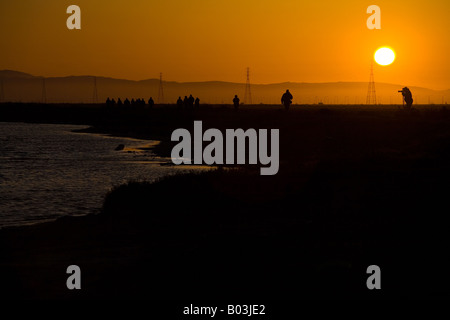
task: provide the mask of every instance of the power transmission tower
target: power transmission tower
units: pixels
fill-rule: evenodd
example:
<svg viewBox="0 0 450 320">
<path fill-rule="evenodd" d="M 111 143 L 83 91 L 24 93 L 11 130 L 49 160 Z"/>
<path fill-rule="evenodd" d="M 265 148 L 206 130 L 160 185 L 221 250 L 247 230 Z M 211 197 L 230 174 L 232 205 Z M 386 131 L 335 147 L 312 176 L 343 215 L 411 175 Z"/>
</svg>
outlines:
<svg viewBox="0 0 450 320">
<path fill-rule="evenodd" d="M 251 90 L 250 83 L 250 70 L 251 69 L 247 68 L 247 74 L 245 90 L 244 101 L 245 104 L 252 104 Z"/>
<path fill-rule="evenodd" d="M 4 89 L 3 79 L 2 81 L 1 79 L 0 86 L 0 103 L 5 102 Z"/>
<path fill-rule="evenodd" d="M 371 64 L 371 70 L 369 84 L 367 97 L 366 101 L 366 105 L 370 105 L 371 104 L 376 105 L 377 103 L 376 97 L 375 84 L 373 70 L 373 61 Z"/>
<path fill-rule="evenodd" d="M 46 103 L 47 103 L 46 86 L 45 78 L 43 78 L 42 85 L 42 95 L 41 102 L 45 104 Z"/>
<path fill-rule="evenodd" d="M 94 85 L 93 98 L 93 102 L 94 104 L 98 104 L 98 98 L 97 83 L 96 77 L 94 77 Z"/>
<path fill-rule="evenodd" d="M 160 76 L 159 87 L 157 103 L 160 104 L 164 103 L 164 99 L 163 86 L 162 73 L 161 71 Z"/>
</svg>

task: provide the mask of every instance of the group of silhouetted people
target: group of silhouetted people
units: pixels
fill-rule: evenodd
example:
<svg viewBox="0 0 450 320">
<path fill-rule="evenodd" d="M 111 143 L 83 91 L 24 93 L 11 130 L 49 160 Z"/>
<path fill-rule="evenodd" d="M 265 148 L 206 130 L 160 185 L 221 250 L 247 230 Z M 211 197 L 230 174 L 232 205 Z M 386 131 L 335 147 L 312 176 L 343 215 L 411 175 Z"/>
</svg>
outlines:
<svg viewBox="0 0 450 320">
<path fill-rule="evenodd" d="M 194 98 L 191 93 L 191 95 L 189 97 L 185 96 L 183 100 L 180 95 L 177 101 L 177 107 L 180 109 L 184 108 L 187 109 L 193 109 L 194 107 L 197 108 L 200 106 L 200 100 L 198 97 L 194 99 Z"/>
<path fill-rule="evenodd" d="M 200 98 L 194 98 L 192 94 L 182 99 L 180 95 L 177 101 L 177 107 L 180 109 L 190 109 L 199 108 L 200 104 Z M 128 106 L 145 106 L 146 104 L 145 99 L 132 99 L 131 101 L 126 98 L 123 103 L 119 97 L 116 103 L 115 98 L 111 99 L 108 97 L 106 101 L 106 106 L 112 106 L 116 105 L 121 106 L 123 105 Z M 398 92 L 402 93 L 403 99 L 406 104 L 406 106 L 409 110 L 411 108 L 413 101 L 412 94 L 409 88 L 405 87 Z M 285 90 L 287 91 L 282 95 L 281 99 L 281 103 L 288 111 L 292 103 L 293 97 L 289 90 Z M 238 110 L 240 104 L 240 100 L 236 94 L 232 100 L 235 110 Z M 154 102 L 151 96 L 148 101 L 148 105 L 151 109 L 154 105 Z"/>
<path fill-rule="evenodd" d="M 111 99 L 108 97 L 106 101 L 106 106 L 110 107 L 113 106 L 146 106 L 146 103 L 144 99 L 133 99 L 130 101 L 127 97 L 123 102 L 119 97 L 117 101 L 113 98 Z M 180 109 L 190 109 L 199 108 L 200 104 L 200 98 L 193 98 L 192 94 L 182 99 L 180 95 L 177 101 L 177 107 Z M 282 97 L 281 101 L 287 111 L 292 103 L 293 95 L 288 91 L 290 90 L 286 90 Z M 232 101 L 236 111 L 238 109 L 240 104 L 240 100 L 236 94 Z M 154 105 L 154 102 L 151 96 L 148 101 L 148 105 L 151 109 Z"/>
<path fill-rule="evenodd" d="M 106 106 L 110 107 L 111 106 L 116 106 L 114 105 L 121 106 L 123 105 L 128 106 L 146 106 L 146 101 L 143 99 L 136 99 L 136 101 L 133 97 L 131 101 L 127 98 L 123 101 L 119 98 L 118 97 L 117 103 L 114 98 L 110 99 L 109 96 L 106 101 Z M 154 106 L 154 102 L 151 96 L 148 101 L 148 105 L 150 108 Z"/>
</svg>

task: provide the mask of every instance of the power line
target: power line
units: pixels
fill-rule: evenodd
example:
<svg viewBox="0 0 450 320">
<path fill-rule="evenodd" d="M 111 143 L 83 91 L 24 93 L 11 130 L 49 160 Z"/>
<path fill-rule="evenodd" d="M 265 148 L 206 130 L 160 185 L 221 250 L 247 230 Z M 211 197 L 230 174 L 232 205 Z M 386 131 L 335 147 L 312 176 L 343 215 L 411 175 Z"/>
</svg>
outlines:
<svg viewBox="0 0 450 320">
<path fill-rule="evenodd" d="M 366 101 L 366 105 L 370 105 L 371 104 L 376 105 L 377 103 L 375 87 L 375 84 L 373 70 L 373 63 L 372 61 L 371 66 L 370 78 L 369 83 L 367 97 Z"/>
<path fill-rule="evenodd" d="M 247 74 L 245 90 L 244 101 L 245 104 L 252 104 L 251 88 L 250 85 L 250 70 L 247 66 Z"/>
<path fill-rule="evenodd" d="M 157 101 L 159 105 L 160 104 L 164 103 L 164 97 L 163 88 L 162 71 L 160 74 L 159 89 L 158 93 L 158 97 Z"/>
</svg>

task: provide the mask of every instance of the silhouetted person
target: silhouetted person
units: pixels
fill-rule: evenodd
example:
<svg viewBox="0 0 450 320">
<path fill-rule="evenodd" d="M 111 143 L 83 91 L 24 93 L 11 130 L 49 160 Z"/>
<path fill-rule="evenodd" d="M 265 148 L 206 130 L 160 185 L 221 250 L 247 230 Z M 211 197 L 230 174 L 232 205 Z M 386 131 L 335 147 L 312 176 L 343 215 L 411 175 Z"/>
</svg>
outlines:
<svg viewBox="0 0 450 320">
<path fill-rule="evenodd" d="M 142 98 L 141 101 L 141 105 L 145 106 L 146 104 L 145 100 Z"/>
<path fill-rule="evenodd" d="M 240 100 L 236 94 L 233 100 L 234 108 L 237 110 L 238 109 Z"/>
<path fill-rule="evenodd" d="M 151 96 L 149 100 L 148 99 L 149 108 L 153 108 L 154 104 L 154 102 Z"/>
<path fill-rule="evenodd" d="M 406 104 L 406 106 L 409 110 L 411 108 L 413 101 L 412 94 L 409 88 L 408 87 L 404 87 L 401 91 L 397 91 L 402 93 L 403 99 Z"/>
<path fill-rule="evenodd" d="M 109 97 L 108 97 L 106 101 L 106 105 L 107 107 L 111 106 L 111 101 Z"/>
<path fill-rule="evenodd" d="M 195 100 L 195 107 L 198 108 L 199 108 L 200 99 L 197 97 Z"/>
<path fill-rule="evenodd" d="M 111 100 L 111 104 L 113 107 L 116 103 L 115 99 L 113 97 Z"/>
<path fill-rule="evenodd" d="M 193 96 L 191 94 L 188 99 L 188 103 L 190 108 L 193 108 L 194 106 L 194 102 L 195 100 Z"/>
<path fill-rule="evenodd" d="M 188 108 L 189 104 L 189 101 L 187 96 L 185 96 L 183 101 L 184 107 L 184 108 Z"/>
<path fill-rule="evenodd" d="M 128 105 L 126 106 L 130 105 L 130 102 L 128 98 L 126 98 L 124 102 L 124 105 Z"/>
<path fill-rule="evenodd" d="M 123 103 L 122 102 L 120 98 L 118 98 L 118 100 L 117 104 L 120 106 L 122 106 Z"/>
<path fill-rule="evenodd" d="M 177 101 L 177 107 L 180 109 L 184 108 L 183 107 L 183 99 L 182 101 L 181 97 L 180 95 Z"/>
<path fill-rule="evenodd" d="M 286 92 L 282 95 L 281 102 L 284 106 L 287 111 L 292 103 L 293 96 L 292 95 L 289 91 L 290 90 L 286 90 Z"/>
</svg>

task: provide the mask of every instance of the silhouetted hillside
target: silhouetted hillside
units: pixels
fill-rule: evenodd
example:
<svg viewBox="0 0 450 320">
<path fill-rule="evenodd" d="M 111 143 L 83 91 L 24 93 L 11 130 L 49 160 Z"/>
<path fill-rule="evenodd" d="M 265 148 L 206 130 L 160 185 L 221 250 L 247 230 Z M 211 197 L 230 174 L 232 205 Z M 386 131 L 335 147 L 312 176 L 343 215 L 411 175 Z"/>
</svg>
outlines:
<svg viewBox="0 0 450 320">
<path fill-rule="evenodd" d="M 19 78 L 34 78 L 34 76 L 26 73 L 10 70 L 0 70 L 0 79 L 4 79 Z"/>
<path fill-rule="evenodd" d="M 0 79 L 3 83 L 4 101 L 11 102 L 43 102 L 43 86 L 45 78 L 45 89 L 46 101 L 52 103 L 92 103 L 94 95 L 94 76 L 76 76 L 43 78 L 15 71 L 5 70 L 0 72 Z M 282 93 L 288 88 L 294 95 L 293 104 L 362 104 L 366 103 L 367 87 L 367 82 L 300 83 L 287 82 L 272 84 L 251 84 L 252 104 L 279 104 Z M 219 81 L 195 82 L 185 82 L 163 81 L 164 103 L 175 103 L 178 97 L 191 94 L 195 97 L 199 97 L 202 104 L 231 104 L 235 93 L 241 98 L 241 103 L 245 103 L 244 97 L 245 91 L 245 84 Z M 99 103 L 105 101 L 107 97 L 122 98 L 143 98 L 147 100 L 151 97 L 157 102 L 159 83 L 159 79 L 150 79 L 138 81 L 100 77 L 96 77 Z M 444 104 L 450 99 L 450 90 L 440 91 L 417 87 L 410 87 L 416 104 Z M 376 83 L 377 103 L 382 104 L 402 104 L 402 97 L 397 91 L 408 84 L 396 84 Z"/>
</svg>

